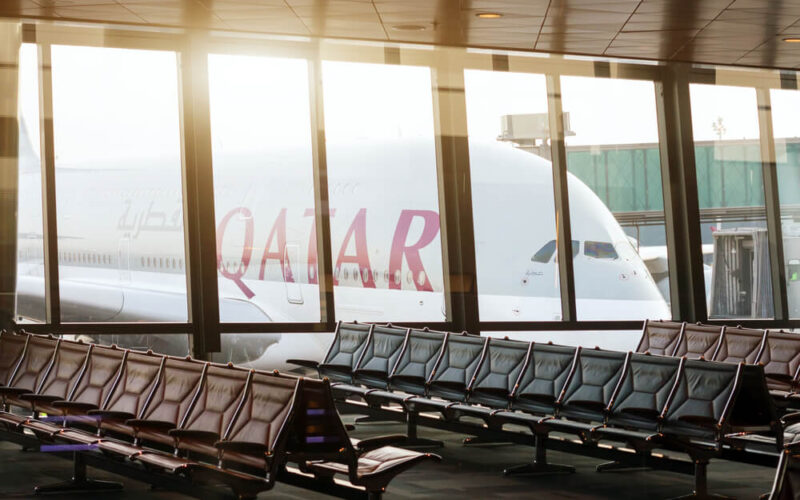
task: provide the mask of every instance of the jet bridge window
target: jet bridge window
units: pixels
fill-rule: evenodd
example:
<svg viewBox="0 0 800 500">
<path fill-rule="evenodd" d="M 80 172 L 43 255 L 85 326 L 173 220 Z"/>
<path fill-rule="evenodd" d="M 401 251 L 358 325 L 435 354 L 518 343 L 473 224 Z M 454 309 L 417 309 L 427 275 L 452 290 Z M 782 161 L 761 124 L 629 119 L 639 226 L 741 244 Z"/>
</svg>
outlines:
<svg viewBox="0 0 800 500">
<path fill-rule="evenodd" d="M 584 255 L 598 259 L 608 259 L 615 260 L 619 258 L 619 257 L 612 243 L 605 242 L 586 241 L 584 245 Z"/>
<path fill-rule="evenodd" d="M 531 259 L 532 262 L 546 263 L 550 261 L 557 249 L 555 240 L 550 240 L 539 250 L 534 255 Z M 572 255 L 574 259 L 578 255 L 580 247 L 580 242 L 577 240 L 572 240 Z"/>
</svg>

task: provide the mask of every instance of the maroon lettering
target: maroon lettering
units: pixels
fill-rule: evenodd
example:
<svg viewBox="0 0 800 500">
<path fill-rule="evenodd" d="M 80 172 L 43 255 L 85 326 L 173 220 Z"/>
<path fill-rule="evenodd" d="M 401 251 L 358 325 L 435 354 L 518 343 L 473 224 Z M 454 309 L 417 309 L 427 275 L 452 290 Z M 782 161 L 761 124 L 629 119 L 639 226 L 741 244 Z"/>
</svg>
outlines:
<svg viewBox="0 0 800 500">
<path fill-rule="evenodd" d="M 266 263 L 268 259 L 280 261 L 283 278 L 285 282 L 294 282 L 294 280 L 285 250 L 286 242 L 286 221 L 287 209 L 283 208 L 278 214 L 267 239 L 261 261 L 259 276 L 260 281 L 264 279 L 266 267 Z M 274 251 L 270 251 L 272 246 L 273 240 L 277 240 L 277 249 Z"/>
<path fill-rule="evenodd" d="M 439 231 L 439 218 L 437 212 L 426 210 L 402 210 L 398 222 L 395 232 L 390 253 L 389 270 L 389 275 L 393 277 L 401 271 L 404 256 L 414 279 L 415 286 L 418 291 L 434 291 L 425 269 L 420 254 L 420 250 L 432 242 Z M 408 246 L 406 242 L 412 222 L 415 217 L 421 217 L 424 221 L 424 226 L 421 234 L 417 242 Z M 401 289 L 401 282 L 390 279 L 389 284 L 389 289 Z M 424 276 L 424 281 L 420 283 L 419 276 Z"/>
<path fill-rule="evenodd" d="M 233 281 L 245 295 L 249 299 L 255 295 L 253 291 L 245 285 L 242 279 L 248 268 L 252 254 L 254 227 L 252 215 L 249 209 L 245 207 L 239 207 L 233 209 L 226 214 L 220 222 L 217 232 L 217 262 L 219 271 L 222 276 Z M 222 250 L 224 235 L 231 218 L 237 214 L 241 214 L 242 218 L 245 222 L 245 228 L 244 243 L 241 257 L 240 264 L 235 272 L 228 271 L 223 264 L 223 254 Z"/>
<path fill-rule="evenodd" d="M 358 265 L 358 271 L 362 281 L 363 286 L 369 288 L 375 288 L 375 284 L 369 259 L 366 232 L 366 209 L 362 208 L 357 213 L 343 240 L 336 262 L 335 269 L 340 269 L 342 264 L 349 263 L 354 263 Z M 352 237 L 355 237 L 355 255 L 346 255 L 347 248 Z M 336 276 L 340 273 L 334 273 L 334 284 L 338 285 L 338 280 Z"/>
</svg>

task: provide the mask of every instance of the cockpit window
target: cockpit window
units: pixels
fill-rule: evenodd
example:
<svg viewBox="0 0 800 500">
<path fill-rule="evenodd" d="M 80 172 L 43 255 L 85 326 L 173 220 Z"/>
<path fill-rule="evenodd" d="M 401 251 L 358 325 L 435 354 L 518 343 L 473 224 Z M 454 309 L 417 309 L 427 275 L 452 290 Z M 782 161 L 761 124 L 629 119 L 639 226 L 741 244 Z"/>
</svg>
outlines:
<svg viewBox="0 0 800 500">
<path fill-rule="evenodd" d="M 599 259 L 617 259 L 618 255 L 612 243 L 604 242 L 586 241 L 584 245 L 584 255 Z"/>
<path fill-rule="evenodd" d="M 550 240 L 539 250 L 534 255 L 530 260 L 534 262 L 546 263 L 550 261 L 553 255 L 556 251 L 556 240 Z M 572 240 L 572 255 L 574 259 L 578 255 L 580 247 L 580 242 L 577 240 Z"/>
</svg>

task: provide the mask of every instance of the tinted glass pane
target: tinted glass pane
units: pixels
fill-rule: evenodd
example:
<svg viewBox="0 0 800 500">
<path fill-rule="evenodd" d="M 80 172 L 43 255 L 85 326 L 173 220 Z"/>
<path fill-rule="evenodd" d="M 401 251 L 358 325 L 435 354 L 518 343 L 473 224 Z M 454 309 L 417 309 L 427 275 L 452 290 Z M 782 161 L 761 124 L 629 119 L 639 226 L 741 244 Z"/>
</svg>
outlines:
<svg viewBox="0 0 800 500">
<path fill-rule="evenodd" d="M 573 260 L 578 320 L 609 320 L 654 319 L 670 317 L 667 259 L 654 86 L 652 82 L 578 77 L 561 77 L 562 95 L 567 131 L 566 144 L 572 237 L 581 242 L 585 250 Z"/>
<path fill-rule="evenodd" d="M 430 69 L 421 67 L 325 62 L 323 66 L 324 99 L 336 317 L 343 320 L 388 321 L 443 321 L 445 316 L 443 292 L 436 159 L 433 125 Z"/>
<path fill-rule="evenodd" d="M 797 119 L 797 114 L 800 110 L 800 92 L 788 90 L 771 90 L 771 102 L 778 182 L 779 198 L 780 202 L 784 251 L 784 264 L 787 277 L 787 290 L 790 318 L 800 318 L 800 124 Z"/>
<path fill-rule="evenodd" d="M 16 315 L 23 321 L 28 320 L 45 321 L 45 293 L 43 247 L 42 190 L 42 181 L 40 156 L 39 111 L 37 48 L 35 44 L 23 44 L 20 54 L 19 78 L 19 185 L 17 221 L 18 245 Z"/>
<path fill-rule="evenodd" d="M 217 226 L 220 315 L 222 321 L 245 322 L 265 322 L 320 321 L 317 264 L 307 60 L 218 55 L 209 57 L 209 74 L 216 219 Z"/>
<path fill-rule="evenodd" d="M 760 147 L 756 93 L 753 88 L 692 84 L 691 88 L 692 122 L 695 144 L 697 182 L 703 250 L 706 263 L 705 282 L 709 318 L 767 318 L 773 316 L 773 307 L 762 172 L 762 160 Z"/>
<path fill-rule="evenodd" d="M 552 321 L 561 319 L 561 308 L 557 259 L 552 257 L 556 251 L 552 174 L 547 137 L 547 97 L 544 75 L 469 70 L 465 72 L 465 83 L 472 191 L 472 197 L 480 318 L 484 321 Z"/>
<path fill-rule="evenodd" d="M 53 46 L 52 52 L 56 183 L 62 321 L 187 321 L 184 238 L 182 200 L 177 65 L 175 52 Z"/>
</svg>

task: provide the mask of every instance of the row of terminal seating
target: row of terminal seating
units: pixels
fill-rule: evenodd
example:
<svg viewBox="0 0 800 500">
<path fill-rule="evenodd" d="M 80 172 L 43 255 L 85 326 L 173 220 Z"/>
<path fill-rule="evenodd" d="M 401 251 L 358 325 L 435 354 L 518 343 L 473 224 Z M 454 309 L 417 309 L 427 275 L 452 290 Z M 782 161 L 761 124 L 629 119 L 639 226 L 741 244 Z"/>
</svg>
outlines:
<svg viewBox="0 0 800 500">
<path fill-rule="evenodd" d="M 221 485 L 233 491 L 235 498 L 254 498 L 259 492 L 271 489 L 277 479 L 287 475 L 287 464 L 294 464 L 299 470 L 291 483 L 336 494 L 334 476 L 343 476 L 353 487 L 344 496 L 378 498 L 392 478 L 423 460 L 439 457 L 385 445 L 399 438 L 388 436 L 360 441 L 350 440 L 334 406 L 329 382 L 197 361 L 41 336 L 3 332 L 0 336 L 0 390 L 3 406 L 0 416 L 0 438 L 23 443 L 33 435 L 38 443 L 58 449 L 80 450 L 84 459 L 92 455 L 126 465 L 140 479 L 171 477 L 170 487 L 190 491 L 199 484 Z M 74 490 L 93 489 L 83 473 L 70 488 Z"/>
<path fill-rule="evenodd" d="M 572 468 L 547 463 L 545 450 L 551 432 L 576 436 L 583 445 L 578 451 L 594 452 L 603 443 L 613 442 L 621 449 L 635 449 L 637 457 L 651 457 L 655 449 L 676 450 L 689 455 L 694 463 L 696 497 L 706 496 L 706 466 L 712 457 L 744 456 L 749 451 L 747 437 L 758 436 L 760 454 L 766 445 L 774 466 L 783 448 L 784 429 L 767 386 L 764 367 L 743 353 L 735 337 L 745 329 L 726 329 L 711 354 L 706 350 L 690 359 L 697 350 L 692 336 L 695 326 L 681 325 L 679 337 L 673 338 L 674 347 L 666 345 L 653 329 L 667 323 L 647 322 L 640 348 L 650 352 L 628 353 L 449 333 L 370 324 L 340 323 L 325 359 L 319 363 L 308 360 L 291 360 L 295 364 L 316 369 L 320 376 L 333 381 L 332 389 L 341 409 L 351 404 L 355 410 L 399 410 L 409 424 L 409 443 L 415 445 L 416 432 L 413 426 L 421 414 L 436 414 L 436 426 L 461 422 L 464 417 L 478 418 L 483 429 L 502 430 L 505 424 L 518 424 L 531 430 L 536 448 L 534 461 L 506 472 L 542 473 L 567 471 Z M 729 362 L 739 355 L 738 363 L 710 361 L 717 355 Z M 762 351 L 773 353 L 763 346 L 769 337 L 761 331 Z M 679 357 L 658 355 L 671 349 L 670 355 L 686 351 Z M 768 359 L 778 364 L 778 357 Z"/>
<path fill-rule="evenodd" d="M 749 365 L 759 364 L 763 365 L 768 386 L 780 408 L 800 404 L 800 395 L 796 394 L 800 384 L 800 335 L 792 333 L 724 326 L 716 326 L 666 321 L 646 321 L 637 352 L 649 352 L 654 354 L 692 359 L 702 358 L 709 360 L 730 363 L 745 363 Z"/>
</svg>

